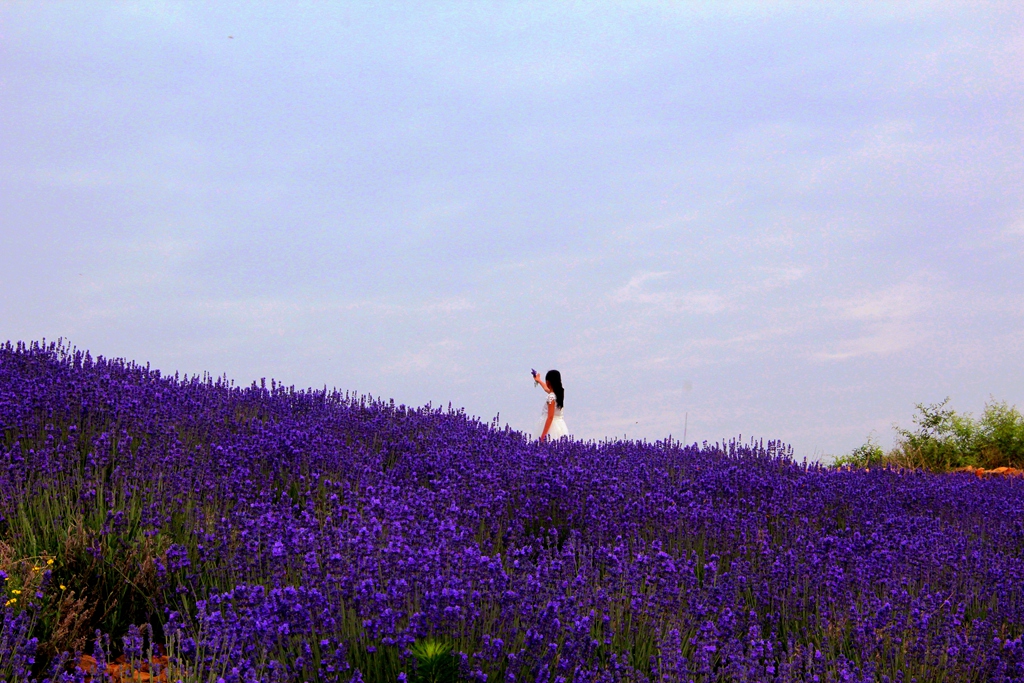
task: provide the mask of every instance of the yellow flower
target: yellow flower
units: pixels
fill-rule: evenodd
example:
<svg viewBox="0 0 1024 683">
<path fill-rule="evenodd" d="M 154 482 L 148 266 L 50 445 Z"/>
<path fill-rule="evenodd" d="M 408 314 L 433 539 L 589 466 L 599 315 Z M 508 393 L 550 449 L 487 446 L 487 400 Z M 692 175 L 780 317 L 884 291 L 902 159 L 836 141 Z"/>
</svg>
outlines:
<svg viewBox="0 0 1024 683">
<path fill-rule="evenodd" d="M 60 590 L 62 591 L 66 590 L 66 586 L 63 584 L 60 585 Z"/>
<path fill-rule="evenodd" d="M 47 565 L 52 565 L 54 564 L 54 560 L 51 558 L 49 559 L 47 559 Z"/>
<path fill-rule="evenodd" d="M 35 565 L 32 569 L 33 572 L 36 572 L 40 570 L 40 567 L 37 567 Z"/>
<path fill-rule="evenodd" d="M 6 602 L 5 605 L 5 606 L 9 606 L 12 604 L 17 602 L 17 598 L 12 598 Z"/>
<path fill-rule="evenodd" d="M 21 594 L 21 590 L 15 589 L 11 591 L 14 595 L 19 595 Z"/>
</svg>

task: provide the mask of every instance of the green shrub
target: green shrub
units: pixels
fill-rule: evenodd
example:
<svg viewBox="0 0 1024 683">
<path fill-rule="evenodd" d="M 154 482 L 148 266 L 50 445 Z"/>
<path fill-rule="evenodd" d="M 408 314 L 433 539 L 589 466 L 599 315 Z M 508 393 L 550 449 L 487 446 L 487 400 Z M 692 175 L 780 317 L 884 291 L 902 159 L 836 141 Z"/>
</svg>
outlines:
<svg viewBox="0 0 1024 683">
<path fill-rule="evenodd" d="M 1010 406 L 1005 402 L 988 403 L 978 425 L 980 462 L 986 467 L 998 467 L 1003 466 L 1024 467 L 1024 418 L 1016 407 Z"/>
<path fill-rule="evenodd" d="M 886 454 L 882 448 L 875 441 L 873 436 L 869 436 L 866 442 L 850 453 L 844 456 L 837 458 L 835 462 L 835 466 L 846 466 L 860 468 L 876 467 L 885 464 Z"/>
<path fill-rule="evenodd" d="M 850 453 L 835 459 L 835 466 L 859 467 L 886 466 L 920 469 L 942 472 L 966 466 L 990 468 L 1005 466 L 1024 468 L 1024 417 L 1015 407 L 1003 402 L 988 402 L 980 419 L 976 420 L 968 413 L 959 413 L 948 407 L 949 397 L 937 404 L 916 404 L 918 414 L 913 418 L 917 427 L 914 431 L 895 427 L 897 438 L 895 446 L 887 454 L 870 436 L 867 442 Z"/>
<path fill-rule="evenodd" d="M 918 426 L 916 431 L 897 429 L 898 439 L 896 450 L 901 451 L 906 465 L 937 471 L 947 471 L 954 468 L 977 464 L 979 449 L 979 432 L 977 424 L 969 414 L 959 414 L 947 406 L 949 397 L 939 403 L 929 405 L 917 404 L 918 414 L 913 420 Z"/>
</svg>

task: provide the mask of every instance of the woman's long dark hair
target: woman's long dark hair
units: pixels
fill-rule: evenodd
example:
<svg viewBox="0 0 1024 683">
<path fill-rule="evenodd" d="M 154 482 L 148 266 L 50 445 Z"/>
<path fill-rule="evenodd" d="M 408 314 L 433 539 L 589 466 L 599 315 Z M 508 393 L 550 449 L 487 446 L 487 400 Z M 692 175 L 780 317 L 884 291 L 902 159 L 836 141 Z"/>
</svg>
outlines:
<svg viewBox="0 0 1024 683">
<path fill-rule="evenodd" d="M 558 408 L 563 408 L 564 396 L 564 391 L 559 371 L 555 370 L 549 370 L 545 376 L 545 380 L 551 390 L 555 395 Z"/>
</svg>

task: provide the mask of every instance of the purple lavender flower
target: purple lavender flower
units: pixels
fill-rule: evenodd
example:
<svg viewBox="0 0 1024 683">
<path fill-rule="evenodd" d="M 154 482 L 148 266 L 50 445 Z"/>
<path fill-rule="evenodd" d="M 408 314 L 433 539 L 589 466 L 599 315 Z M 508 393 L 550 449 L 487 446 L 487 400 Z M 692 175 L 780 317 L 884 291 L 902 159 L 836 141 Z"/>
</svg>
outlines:
<svg viewBox="0 0 1024 683">
<path fill-rule="evenodd" d="M 175 666 L 197 679 L 235 681 L 416 680 L 419 649 L 427 642 L 450 644 L 454 675 L 468 681 L 774 681 L 905 680 L 1024 681 L 1024 482 L 891 471 L 845 472 L 795 461 L 779 441 L 686 445 L 674 441 L 536 444 L 517 432 L 470 418 L 460 410 L 409 407 L 333 391 L 301 391 L 269 381 L 242 388 L 218 378 L 165 376 L 148 368 L 47 344 L 0 346 L 0 523 L 12 548 L 22 541 L 12 528 L 66 529 L 73 519 L 91 527 L 86 552 L 100 567 L 148 547 L 153 552 L 128 569 L 156 585 L 153 608 L 168 619 L 155 633 Z M 42 621 L 19 599 L 5 605 L 0 626 L 0 680 L 27 680 L 48 669 L 35 663 Z M 145 625 L 110 619 L 92 647 L 97 658 L 148 659 Z M 57 566 L 38 588 L 44 606 L 65 579 Z M 68 517 L 56 518 L 46 502 L 58 493 Z"/>
</svg>

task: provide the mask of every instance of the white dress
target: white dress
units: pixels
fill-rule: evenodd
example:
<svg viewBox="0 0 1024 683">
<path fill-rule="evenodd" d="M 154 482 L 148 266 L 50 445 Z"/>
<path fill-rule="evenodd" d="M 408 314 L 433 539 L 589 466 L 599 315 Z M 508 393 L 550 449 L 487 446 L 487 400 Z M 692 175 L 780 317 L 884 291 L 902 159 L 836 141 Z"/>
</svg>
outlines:
<svg viewBox="0 0 1024 683">
<path fill-rule="evenodd" d="M 556 400 L 556 396 L 553 392 L 546 395 L 546 402 L 543 409 L 541 418 L 534 433 L 538 439 L 543 432 L 547 419 L 549 405 L 555 404 L 555 412 L 548 432 L 547 439 L 557 439 L 570 435 L 563 416 L 563 410 L 557 406 Z"/>
</svg>

